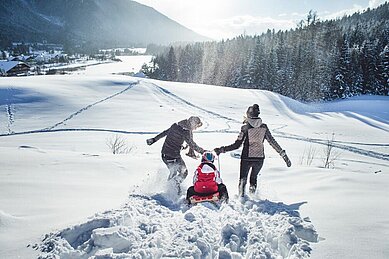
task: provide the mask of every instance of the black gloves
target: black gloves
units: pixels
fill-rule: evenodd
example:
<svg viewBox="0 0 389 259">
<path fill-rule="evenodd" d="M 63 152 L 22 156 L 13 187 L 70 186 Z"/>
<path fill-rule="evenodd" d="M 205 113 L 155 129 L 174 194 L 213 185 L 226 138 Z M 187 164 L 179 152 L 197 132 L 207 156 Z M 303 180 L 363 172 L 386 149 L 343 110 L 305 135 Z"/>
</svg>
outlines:
<svg viewBox="0 0 389 259">
<path fill-rule="evenodd" d="M 194 150 L 191 148 L 190 148 L 188 152 L 189 153 L 186 153 L 187 156 L 192 158 L 195 159 L 199 158 L 199 156 L 195 154 Z"/>
<path fill-rule="evenodd" d="M 148 145 L 153 145 L 151 144 L 155 143 L 155 139 L 153 138 L 149 138 L 151 139 L 147 139 L 146 141 Z"/>
<path fill-rule="evenodd" d="M 223 146 L 219 148 L 215 148 L 214 151 L 217 155 L 222 154 L 220 153 L 225 153 L 225 147 Z"/>
<path fill-rule="evenodd" d="M 285 150 L 283 150 L 279 153 L 280 155 L 284 160 L 288 168 L 289 167 L 291 166 L 291 162 L 286 154 Z"/>
</svg>

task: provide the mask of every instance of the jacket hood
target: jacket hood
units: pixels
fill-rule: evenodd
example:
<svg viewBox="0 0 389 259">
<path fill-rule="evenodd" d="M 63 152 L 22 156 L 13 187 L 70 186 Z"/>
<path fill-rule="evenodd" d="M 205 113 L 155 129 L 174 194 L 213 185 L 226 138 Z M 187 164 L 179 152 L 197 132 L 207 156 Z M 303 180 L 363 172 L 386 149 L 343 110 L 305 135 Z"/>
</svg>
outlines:
<svg viewBox="0 0 389 259">
<path fill-rule="evenodd" d="M 181 127 L 186 130 L 190 130 L 190 125 L 188 121 L 189 120 L 181 120 L 183 121 L 179 121 L 177 124 Z"/>
<path fill-rule="evenodd" d="M 262 119 L 258 117 L 259 118 L 248 118 L 247 117 L 246 122 L 249 124 L 253 127 L 256 128 L 260 127 L 262 124 Z"/>
<path fill-rule="evenodd" d="M 192 116 L 188 119 L 186 119 L 179 122 L 177 124 L 183 128 L 183 129 L 192 131 L 193 130 L 194 130 L 202 125 L 202 123 L 199 117 L 195 116 Z"/>
</svg>

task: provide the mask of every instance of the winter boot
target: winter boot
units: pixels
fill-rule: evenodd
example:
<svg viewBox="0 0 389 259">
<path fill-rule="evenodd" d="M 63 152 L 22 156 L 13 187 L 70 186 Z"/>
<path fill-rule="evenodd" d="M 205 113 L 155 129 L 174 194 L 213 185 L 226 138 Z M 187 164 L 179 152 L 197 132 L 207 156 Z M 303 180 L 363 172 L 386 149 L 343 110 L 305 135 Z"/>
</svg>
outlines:
<svg viewBox="0 0 389 259">
<path fill-rule="evenodd" d="M 182 183 L 184 179 L 179 175 L 178 175 L 176 176 L 175 176 L 173 180 L 174 180 L 176 187 L 177 193 L 179 196 L 182 195 L 182 190 L 181 183 Z"/>
<path fill-rule="evenodd" d="M 249 189 L 249 193 L 251 194 L 255 194 L 256 190 L 256 186 L 254 185 L 250 185 Z"/>
<path fill-rule="evenodd" d="M 182 189 L 180 184 L 177 184 L 177 192 L 178 196 L 181 196 L 182 192 Z"/>
<path fill-rule="evenodd" d="M 240 197 L 244 197 L 245 195 L 245 188 L 247 179 L 240 179 L 239 182 L 239 195 Z"/>
</svg>

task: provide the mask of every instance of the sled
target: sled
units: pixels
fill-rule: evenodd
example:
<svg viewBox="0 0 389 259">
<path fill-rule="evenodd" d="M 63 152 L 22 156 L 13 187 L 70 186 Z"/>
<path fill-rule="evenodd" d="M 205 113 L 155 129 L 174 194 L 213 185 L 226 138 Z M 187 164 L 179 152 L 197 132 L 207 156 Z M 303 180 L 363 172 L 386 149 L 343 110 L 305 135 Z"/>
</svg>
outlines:
<svg viewBox="0 0 389 259">
<path fill-rule="evenodd" d="M 194 195 L 189 198 L 191 204 L 195 205 L 195 204 L 203 202 L 211 202 L 216 204 L 216 203 L 220 201 L 219 194 L 219 192 L 217 192 L 212 194 L 204 196 Z"/>
</svg>

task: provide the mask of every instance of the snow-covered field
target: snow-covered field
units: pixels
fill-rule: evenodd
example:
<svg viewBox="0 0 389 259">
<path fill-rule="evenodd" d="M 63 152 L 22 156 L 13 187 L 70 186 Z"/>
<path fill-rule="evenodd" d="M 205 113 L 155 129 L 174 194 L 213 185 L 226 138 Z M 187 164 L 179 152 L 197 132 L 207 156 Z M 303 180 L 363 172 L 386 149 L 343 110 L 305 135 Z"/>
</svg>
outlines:
<svg viewBox="0 0 389 259">
<path fill-rule="evenodd" d="M 0 79 L 0 258 L 35 258 L 39 255 L 64 258 L 160 258 L 164 257 L 225 258 L 306 258 L 310 253 L 311 258 L 389 258 L 389 192 L 389 142 L 389 98 L 373 96 L 352 98 L 348 100 L 316 104 L 304 104 L 270 92 L 227 88 L 212 86 L 166 82 L 115 75 L 110 73 L 136 71 L 149 57 L 136 56 L 121 62 L 88 67 L 81 74 Z M 145 143 L 146 139 L 169 127 L 172 123 L 193 115 L 201 117 L 204 124 L 194 135 L 195 141 L 204 148 L 209 149 L 235 142 L 245 110 L 254 103 L 260 104 L 262 118 L 291 159 L 293 167 L 287 168 L 282 160 L 270 146 L 266 146 L 266 160 L 259 179 L 259 187 L 256 195 L 243 200 L 236 198 L 239 167 L 239 160 L 233 156 L 236 152 L 221 155 L 219 160 L 222 177 L 232 197 L 230 203 L 218 209 L 204 204 L 188 209 L 173 192 L 166 180 L 168 173 L 160 158 L 162 140 L 149 147 Z M 323 168 L 323 159 L 327 141 L 333 137 L 337 157 L 330 169 Z M 125 139 L 129 151 L 125 154 L 112 154 L 107 144 L 115 137 Z M 193 172 L 199 162 L 183 155 L 189 170 Z M 185 187 L 191 186 L 191 175 L 184 182 Z"/>
</svg>

